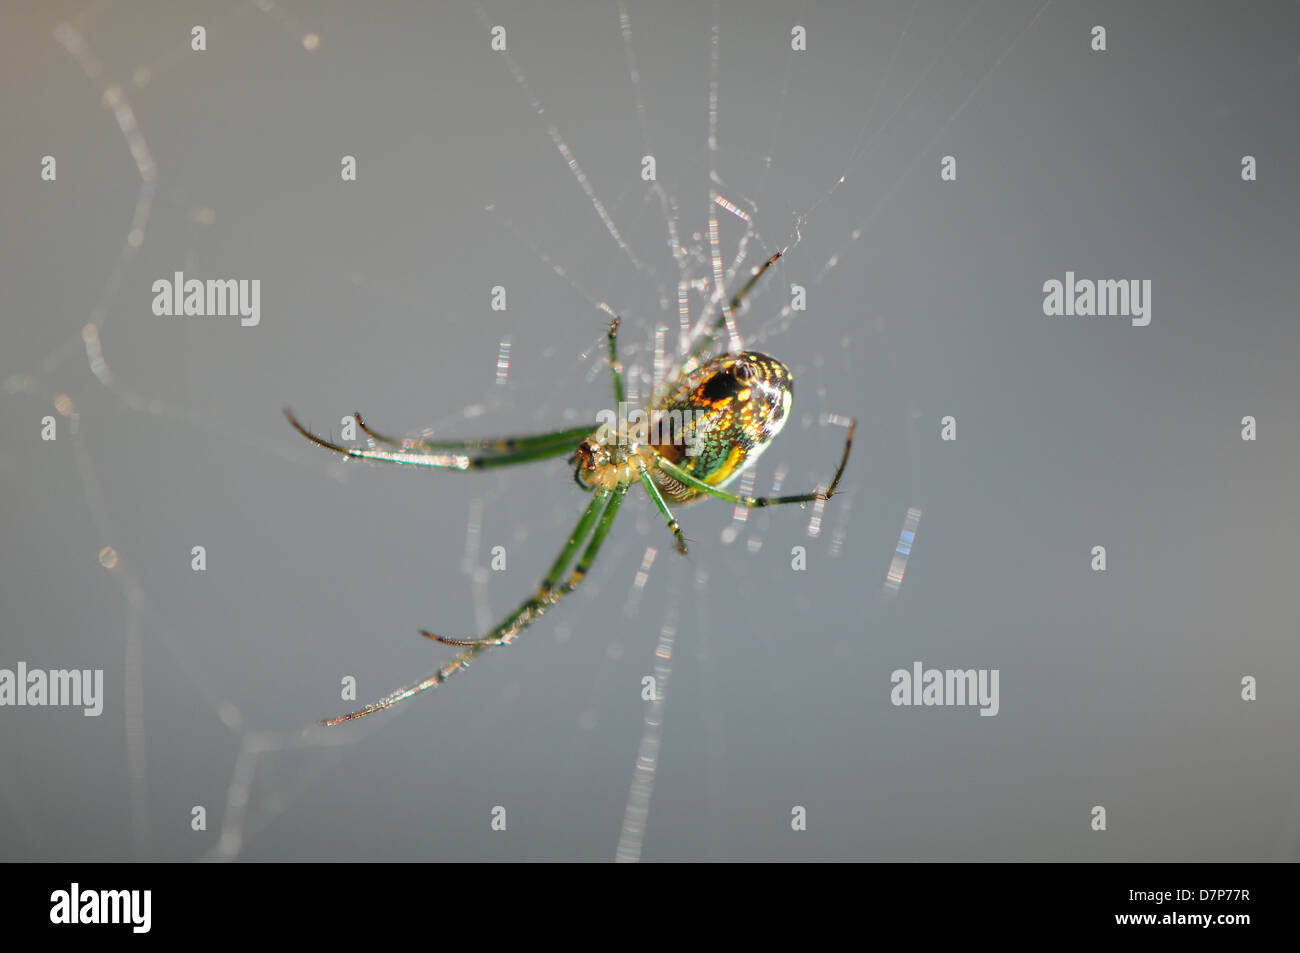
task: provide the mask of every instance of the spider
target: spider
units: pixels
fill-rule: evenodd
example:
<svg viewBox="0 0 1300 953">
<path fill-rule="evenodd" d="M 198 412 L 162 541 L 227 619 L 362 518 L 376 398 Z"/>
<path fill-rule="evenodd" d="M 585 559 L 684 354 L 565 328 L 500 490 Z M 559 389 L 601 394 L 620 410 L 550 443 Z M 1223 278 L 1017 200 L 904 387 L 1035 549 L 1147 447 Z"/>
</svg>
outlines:
<svg viewBox="0 0 1300 953">
<path fill-rule="evenodd" d="M 716 337 L 762 275 L 784 253 L 782 249 L 757 268 L 650 402 L 648 415 L 621 434 L 606 422 L 534 435 L 482 440 L 399 439 L 377 433 L 356 413 L 355 422 L 371 441 L 369 449 L 346 447 L 312 433 L 286 408 L 285 417 L 300 434 L 319 446 L 349 457 L 442 469 L 473 470 L 515 465 L 569 454 L 577 484 L 593 496 L 535 592 L 486 635 L 474 640 L 459 640 L 420 630 L 424 637 L 462 650 L 428 677 L 400 689 L 358 711 L 319 722 L 331 727 L 385 709 L 439 685 L 490 648 L 506 645 L 563 598 L 574 591 L 589 570 L 613 524 L 627 491 L 638 482 L 661 514 L 680 554 L 687 553 L 686 541 L 669 504 L 686 505 L 710 495 L 748 508 L 827 500 L 834 494 L 849 458 L 856 422 L 850 419 L 842 456 L 828 488 L 807 493 L 769 497 L 744 496 L 723 489 L 758 458 L 785 425 L 792 401 L 793 379 L 786 365 L 758 352 L 725 353 L 706 359 Z M 626 404 L 621 367 L 617 354 L 618 317 L 608 328 L 609 359 L 615 400 L 620 409 Z M 651 424 L 664 418 L 684 423 L 667 437 Z"/>
</svg>

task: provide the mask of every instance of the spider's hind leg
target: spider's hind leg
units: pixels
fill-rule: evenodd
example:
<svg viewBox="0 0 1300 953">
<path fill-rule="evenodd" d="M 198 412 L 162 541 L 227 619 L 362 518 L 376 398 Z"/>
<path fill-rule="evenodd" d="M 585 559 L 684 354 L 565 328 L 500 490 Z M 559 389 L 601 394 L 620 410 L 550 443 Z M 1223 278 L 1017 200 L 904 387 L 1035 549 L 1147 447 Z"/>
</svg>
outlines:
<svg viewBox="0 0 1300 953">
<path fill-rule="evenodd" d="M 421 635 L 440 643 L 465 649 L 468 657 L 496 646 L 510 644 L 524 630 L 564 597 L 576 589 L 592 564 L 613 524 L 627 487 L 621 486 L 614 490 L 601 490 L 596 492 L 570 538 L 539 587 L 537 594 L 523 603 L 510 615 L 485 636 L 472 640 L 452 639 L 421 629 Z M 561 584 L 559 580 L 572 557 L 589 533 L 590 538 L 584 551 L 567 579 Z"/>
</svg>

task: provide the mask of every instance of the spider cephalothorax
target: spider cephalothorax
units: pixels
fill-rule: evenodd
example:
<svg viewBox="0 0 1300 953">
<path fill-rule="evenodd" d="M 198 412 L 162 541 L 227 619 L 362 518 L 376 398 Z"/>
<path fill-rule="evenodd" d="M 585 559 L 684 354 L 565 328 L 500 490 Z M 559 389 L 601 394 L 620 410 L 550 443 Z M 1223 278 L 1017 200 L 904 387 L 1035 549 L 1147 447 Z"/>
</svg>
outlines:
<svg viewBox="0 0 1300 953">
<path fill-rule="evenodd" d="M 575 480 L 584 490 L 613 489 L 620 483 L 629 484 L 637 478 L 638 466 L 634 461 L 639 460 L 645 444 L 633 438 L 620 438 L 618 430 L 603 425 L 580 444 L 574 454 Z"/>
<path fill-rule="evenodd" d="M 780 431 L 788 417 L 793 395 L 792 374 L 784 364 L 762 353 L 744 352 L 704 358 L 714 339 L 766 269 L 781 256 L 779 251 L 756 270 L 638 419 L 629 426 L 579 427 L 537 435 L 487 440 L 436 441 L 422 438 L 391 438 L 372 430 L 357 413 L 355 422 L 371 441 L 367 448 L 346 447 L 311 433 L 286 410 L 286 417 L 299 432 L 316 444 L 351 457 L 444 469 L 470 470 L 506 466 L 570 454 L 577 483 L 593 497 L 535 593 L 490 632 L 476 640 L 452 639 L 421 630 L 426 637 L 463 650 L 427 678 L 399 690 L 365 708 L 324 722 L 329 726 L 387 708 L 439 684 L 491 647 L 508 643 L 578 585 L 595 559 L 628 490 L 639 482 L 664 519 L 679 553 L 686 553 L 686 541 L 668 503 L 682 505 L 710 495 L 747 507 L 823 501 L 833 496 L 848 459 L 855 427 L 851 420 L 838 470 L 825 490 L 771 497 L 751 497 L 722 489 L 757 459 Z M 616 343 L 618 318 L 608 328 L 609 353 L 616 405 L 626 407 Z"/>
</svg>

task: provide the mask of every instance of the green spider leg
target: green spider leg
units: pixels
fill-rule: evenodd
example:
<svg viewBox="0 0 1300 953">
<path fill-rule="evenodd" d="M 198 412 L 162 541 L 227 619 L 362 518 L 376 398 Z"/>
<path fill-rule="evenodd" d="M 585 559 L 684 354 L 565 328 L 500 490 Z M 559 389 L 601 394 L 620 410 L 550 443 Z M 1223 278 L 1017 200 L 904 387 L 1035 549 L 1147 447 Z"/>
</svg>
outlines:
<svg viewBox="0 0 1300 953">
<path fill-rule="evenodd" d="M 558 456 L 571 451 L 579 440 L 590 433 L 593 424 L 534 436 L 493 439 L 438 442 L 418 440 L 401 440 L 376 434 L 357 416 L 359 427 L 378 442 L 397 448 L 389 450 L 347 447 L 319 436 L 308 429 L 286 407 L 284 414 L 292 426 L 304 437 L 321 447 L 351 457 L 391 463 L 457 470 L 474 470 L 514 465 Z"/>
<path fill-rule="evenodd" d="M 321 725 L 333 726 L 391 707 L 411 697 L 440 685 L 456 672 L 468 667 L 475 658 L 496 646 L 509 644 L 524 630 L 564 597 L 576 589 L 594 560 L 614 521 L 627 489 L 625 484 L 613 490 L 597 490 L 580 518 L 567 542 L 533 597 L 527 600 L 483 638 L 472 641 L 451 640 L 422 630 L 422 634 L 436 641 L 463 648 L 461 652 L 425 679 L 407 686 L 360 710 L 334 718 L 322 720 Z M 560 583 L 564 570 L 585 539 L 588 545 L 565 582 Z"/>
<path fill-rule="evenodd" d="M 617 332 L 621 322 L 621 317 L 615 317 L 610 324 L 608 331 L 608 342 L 610 366 L 612 375 L 616 409 L 625 402 L 625 392 L 622 377 L 622 365 L 617 356 L 617 347 L 616 342 Z"/>
<path fill-rule="evenodd" d="M 835 492 L 848 460 L 857 423 L 851 418 L 841 460 L 829 487 L 824 491 L 819 490 L 809 493 L 768 497 L 752 497 L 733 493 L 713 487 L 656 453 L 657 464 L 663 471 L 684 484 L 698 491 L 736 504 L 753 508 L 796 503 L 828 500 Z"/>
<path fill-rule="evenodd" d="M 638 459 L 639 477 L 643 486 L 663 517 L 669 530 L 674 536 L 677 551 L 680 555 L 687 556 L 687 544 L 679 523 L 666 503 L 650 475 L 646 465 Z"/>
<path fill-rule="evenodd" d="M 538 599 L 555 590 L 578 549 L 590 535 L 597 521 L 602 515 L 602 508 L 609 496 L 609 490 L 596 492 L 554 562 L 538 587 L 537 595 L 523 603 L 516 612 L 484 638 L 473 640 L 450 639 L 421 629 L 421 634 L 437 642 L 458 647 L 472 646 L 485 641 L 500 640 L 501 631 L 528 606 Z"/>
<path fill-rule="evenodd" d="M 486 439 L 467 439 L 436 441 L 424 438 L 397 438 L 378 433 L 366 423 L 359 412 L 354 412 L 354 417 L 359 428 L 372 439 L 395 449 L 414 451 L 424 453 L 448 450 L 477 451 L 485 453 L 511 453 L 536 449 L 549 445 L 575 444 L 590 434 L 595 424 L 588 424 L 564 430 L 547 432 L 542 434 Z"/>
</svg>

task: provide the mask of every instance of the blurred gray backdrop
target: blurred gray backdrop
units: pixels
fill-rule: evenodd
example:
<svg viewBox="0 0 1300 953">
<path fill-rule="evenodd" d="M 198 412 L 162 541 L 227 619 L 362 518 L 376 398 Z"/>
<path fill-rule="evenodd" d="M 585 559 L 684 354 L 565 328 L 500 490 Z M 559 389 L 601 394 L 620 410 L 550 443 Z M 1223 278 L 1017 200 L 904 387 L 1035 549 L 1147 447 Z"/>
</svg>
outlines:
<svg viewBox="0 0 1300 953">
<path fill-rule="evenodd" d="M 857 442 L 842 488 L 809 538 L 810 508 L 757 511 L 742 525 L 716 500 L 679 512 L 693 550 L 680 560 L 650 503 L 635 491 L 586 586 L 509 647 L 404 708 L 328 734 L 307 727 L 345 709 L 339 679 L 355 675 L 362 703 L 424 674 L 449 652 L 418 637 L 420 627 L 469 638 L 530 593 L 585 503 L 562 460 L 480 475 L 343 464 L 294 435 L 279 413 L 286 403 L 323 433 L 357 409 L 384 432 L 479 436 L 563 427 L 610 405 L 600 302 L 622 314 L 628 364 L 651 367 L 655 326 L 677 327 L 675 276 L 662 209 L 639 175 L 649 152 L 689 244 L 708 227 L 711 4 L 629 4 L 633 75 L 617 3 L 193 3 L 116 1 L 6 8 L 0 32 L 3 322 L 0 326 L 0 667 L 104 668 L 104 715 L 65 709 L 0 708 L 0 856 L 4 859 L 613 859 L 647 713 L 640 691 L 664 630 L 676 634 L 644 859 L 1281 860 L 1297 857 L 1300 821 L 1296 396 L 1300 11 L 1289 3 L 721 3 L 718 14 L 716 189 L 755 215 L 751 259 L 793 245 L 740 323 L 747 343 L 787 361 L 797 377 L 793 420 L 759 465 L 754 490 L 807 488 L 830 477 L 844 432 L 827 415 L 856 416 Z M 1152 280 L 1152 321 L 1044 317 L 1042 283 L 1066 274 Z M 261 279 L 261 322 L 153 315 L 151 284 L 174 274 Z M 892 706 L 890 672 L 913 665 L 1000 670 L 1000 712 Z M 883 587 L 908 507 L 924 511 L 901 590 Z M 573 153 L 632 253 L 620 249 L 552 140 L 549 122 Z M 807 288 L 808 310 L 780 319 L 792 283 Z M 488 44 L 499 23 L 524 83 Z M 742 229 L 723 213 L 723 246 L 730 259 Z M 1257 157 L 1258 182 L 1241 181 L 1241 156 Z M 357 157 L 357 182 L 341 181 L 342 156 Z M 939 180 L 942 156 L 957 158 L 956 182 Z M 790 51 L 794 25 L 807 28 L 808 51 Z M 1107 808 L 1108 831 L 1089 829 L 1094 805 Z M 1258 678 L 1258 701 L 1241 700 L 1242 677 Z M 489 309 L 494 285 L 507 287 L 507 311 Z M 1243 416 L 1258 419 L 1258 441 L 1240 439 Z M 59 418 L 58 440 L 40 439 L 45 415 Z M 957 418 L 957 441 L 938 439 L 944 416 Z M 206 27 L 207 51 L 190 50 L 192 26 Z M 57 158 L 57 181 L 41 181 L 42 156 Z M 506 571 L 489 571 L 491 547 L 505 547 Z M 1095 545 L 1107 547 L 1107 572 L 1090 570 Z M 807 548 L 807 571 L 792 571 L 792 546 Z M 807 831 L 790 830 L 794 806 L 807 808 Z M 493 807 L 506 807 L 508 830 L 490 829 Z"/>
</svg>

